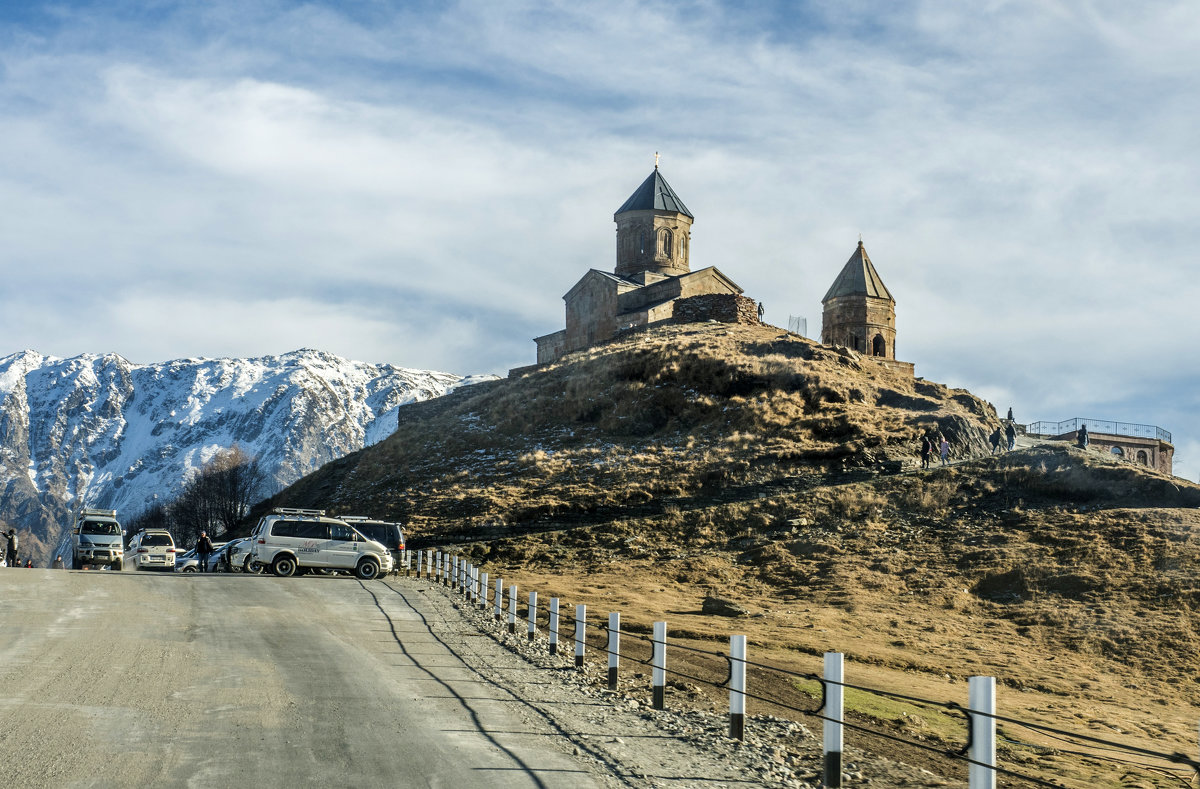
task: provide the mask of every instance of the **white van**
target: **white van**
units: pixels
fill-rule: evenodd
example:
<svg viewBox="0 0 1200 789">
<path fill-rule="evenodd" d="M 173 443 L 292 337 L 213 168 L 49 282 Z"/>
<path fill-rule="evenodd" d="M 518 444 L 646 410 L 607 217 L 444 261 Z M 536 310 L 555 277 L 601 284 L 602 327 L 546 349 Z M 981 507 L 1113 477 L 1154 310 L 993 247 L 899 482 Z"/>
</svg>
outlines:
<svg viewBox="0 0 1200 789">
<path fill-rule="evenodd" d="M 260 519 L 252 534 L 254 560 L 280 577 L 292 576 L 298 568 L 352 570 L 359 579 L 368 580 L 390 572 L 393 567 L 392 557 L 385 546 L 368 538 L 344 521 L 326 517 L 324 510 L 279 508 Z"/>
<path fill-rule="evenodd" d="M 175 565 L 176 551 L 172 536 L 169 532 L 163 529 L 152 529 L 139 532 L 132 537 L 124 556 L 124 565 L 136 570 L 151 569 L 172 571 Z"/>
</svg>

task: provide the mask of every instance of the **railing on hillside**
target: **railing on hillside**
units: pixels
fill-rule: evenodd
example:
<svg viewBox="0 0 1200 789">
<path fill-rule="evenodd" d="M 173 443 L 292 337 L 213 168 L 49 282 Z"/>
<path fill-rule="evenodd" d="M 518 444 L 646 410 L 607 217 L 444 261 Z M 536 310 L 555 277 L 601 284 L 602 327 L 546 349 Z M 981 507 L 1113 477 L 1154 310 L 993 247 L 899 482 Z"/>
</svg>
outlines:
<svg viewBox="0 0 1200 789">
<path fill-rule="evenodd" d="M 673 642 L 669 646 L 722 666 L 717 674 L 728 672 L 719 682 L 667 667 L 667 622 L 655 622 L 652 637 L 621 628 L 620 612 L 609 613 L 606 627 L 599 623 L 589 631 L 586 605 L 574 606 L 574 665 L 583 670 L 588 649 L 602 654 L 608 662 L 608 689 L 617 691 L 621 658 L 651 670 L 652 707 L 665 710 L 666 675 L 730 691 L 729 737 L 741 740 L 745 738 L 745 706 L 748 699 L 823 722 L 823 786 L 842 787 L 843 736 L 848 730 L 943 756 L 968 766 L 969 789 L 996 789 L 999 775 L 1015 780 L 1015 786 L 1059 787 L 1063 784 L 998 764 L 997 739 L 1013 746 L 1039 748 L 1013 739 L 997 725 L 1008 724 L 1059 741 L 1062 745 L 1041 750 L 1106 761 L 1130 774 L 1152 774 L 1188 788 L 1200 775 L 1200 762 L 1185 753 L 1158 750 L 997 714 L 994 677 L 969 677 L 967 705 L 845 682 L 843 654 L 825 652 L 823 673 L 805 672 L 748 660 L 745 635 L 731 635 L 728 655 Z M 526 638 L 531 642 L 540 635 L 541 614 L 537 592 L 529 592 L 524 617 L 518 609 L 518 589 L 497 576 L 489 604 L 489 574 L 463 556 L 438 550 L 405 551 L 401 563 L 405 576 L 412 574 L 414 557 L 416 576 L 453 589 L 475 608 L 494 610 L 493 619 L 501 633 L 518 634 L 518 621 L 527 620 Z M 843 695 L 846 689 L 907 703 L 921 709 L 962 716 L 966 744 L 960 748 L 939 745 L 846 720 Z M 755 669 L 760 680 L 771 674 L 794 688 L 797 681 L 809 681 L 820 688 L 819 707 L 807 709 L 787 704 L 782 698 L 757 695 L 747 688 L 747 667 Z M 560 599 L 552 597 L 545 618 L 549 655 L 558 654 L 560 634 Z M 621 637 L 638 643 L 637 649 L 621 648 Z M 589 632 L 598 637 L 588 642 Z"/>
<path fill-rule="evenodd" d="M 1040 421 L 1027 425 L 1026 432 L 1031 434 L 1055 436 L 1077 431 L 1081 425 L 1086 425 L 1089 433 L 1157 439 L 1168 443 L 1172 443 L 1172 433 L 1154 425 L 1139 424 L 1078 417 L 1073 419 L 1058 422 Z"/>
</svg>

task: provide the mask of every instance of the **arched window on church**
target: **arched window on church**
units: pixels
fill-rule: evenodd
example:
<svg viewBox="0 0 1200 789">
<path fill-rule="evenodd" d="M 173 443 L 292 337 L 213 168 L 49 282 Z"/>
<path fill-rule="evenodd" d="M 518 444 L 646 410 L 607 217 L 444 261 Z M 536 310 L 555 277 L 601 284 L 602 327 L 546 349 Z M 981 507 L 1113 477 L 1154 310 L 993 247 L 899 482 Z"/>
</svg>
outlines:
<svg viewBox="0 0 1200 789">
<path fill-rule="evenodd" d="M 851 335 L 853 350 L 858 351 L 862 350 L 860 338 L 856 335 Z"/>
<path fill-rule="evenodd" d="M 876 334 L 872 342 L 872 355 L 878 357 L 886 357 L 886 342 L 881 334 Z"/>
<path fill-rule="evenodd" d="M 1139 450 L 1137 453 L 1137 462 L 1143 465 L 1149 465 L 1149 458 L 1147 452 L 1143 450 Z"/>
<path fill-rule="evenodd" d="M 663 229 L 660 234 L 660 252 L 663 257 L 670 259 L 672 256 L 672 242 L 673 240 L 671 231 L 668 229 Z"/>
<path fill-rule="evenodd" d="M 686 261 L 688 253 L 687 249 L 688 237 L 686 233 L 682 233 L 680 238 L 679 247 L 679 255 L 680 259 Z"/>
<path fill-rule="evenodd" d="M 1124 457 L 1124 452 L 1121 447 L 1117 446 L 1113 446 L 1110 450 L 1111 454 L 1112 454 L 1118 457 Z"/>
</svg>

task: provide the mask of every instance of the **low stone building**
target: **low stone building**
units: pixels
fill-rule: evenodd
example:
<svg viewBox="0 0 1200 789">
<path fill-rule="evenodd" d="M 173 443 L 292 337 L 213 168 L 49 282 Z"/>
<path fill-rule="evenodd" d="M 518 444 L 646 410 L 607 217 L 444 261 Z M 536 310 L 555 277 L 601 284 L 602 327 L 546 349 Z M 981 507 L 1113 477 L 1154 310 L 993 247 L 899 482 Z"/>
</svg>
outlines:
<svg viewBox="0 0 1200 789">
<path fill-rule="evenodd" d="M 1077 443 L 1081 427 L 1086 426 L 1088 433 L 1088 444 L 1090 449 L 1107 453 L 1130 462 L 1150 467 L 1167 474 L 1173 474 L 1173 455 L 1172 434 L 1159 426 L 1086 418 L 1075 418 L 1059 422 L 1035 422 L 1024 428 L 1027 434 Z"/>
<path fill-rule="evenodd" d="M 538 365 L 555 361 L 565 354 L 602 342 L 622 331 L 674 319 L 677 300 L 709 295 L 741 296 L 743 289 L 714 267 L 690 271 L 690 227 L 695 219 L 656 168 L 614 214 L 617 230 L 617 260 L 613 273 L 590 269 L 565 295 L 565 329 L 536 338 Z M 731 310 L 714 302 L 705 307 L 689 307 L 691 315 L 707 309 L 705 319 L 717 319 Z M 746 306 L 735 303 L 731 315 L 744 315 Z"/>
</svg>

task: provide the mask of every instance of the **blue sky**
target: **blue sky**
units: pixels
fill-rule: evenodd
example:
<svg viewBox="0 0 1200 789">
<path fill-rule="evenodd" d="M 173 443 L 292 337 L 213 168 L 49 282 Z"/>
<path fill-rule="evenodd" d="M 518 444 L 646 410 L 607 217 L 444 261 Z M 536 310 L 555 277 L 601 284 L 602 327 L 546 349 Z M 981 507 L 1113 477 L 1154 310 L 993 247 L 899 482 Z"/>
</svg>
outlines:
<svg viewBox="0 0 1200 789">
<path fill-rule="evenodd" d="M 663 173 L 696 217 L 691 243 L 693 267 L 716 265 L 765 305 L 768 322 L 806 315 L 811 335 L 819 333 L 820 299 L 861 235 L 898 305 L 898 351 L 923 376 L 974 391 L 1026 421 L 1082 416 L 1158 424 L 1175 433 L 1178 473 L 1195 480 L 1200 468 L 1195 265 L 1199 223 L 1200 8 L 1189 2 L 824 2 L 796 3 L 646 2 L 310 3 L 214 2 L 67 2 L 0 5 L 0 233 L 5 287 L 0 288 L 1 353 L 29 348 L 57 356 L 114 351 L 140 363 L 190 356 L 251 356 L 313 346 L 355 359 L 472 373 L 502 371 L 534 360 L 533 337 L 562 327 L 562 296 L 588 268 L 612 269 L 615 255 L 612 213 L 646 176 L 661 151 Z"/>
</svg>

